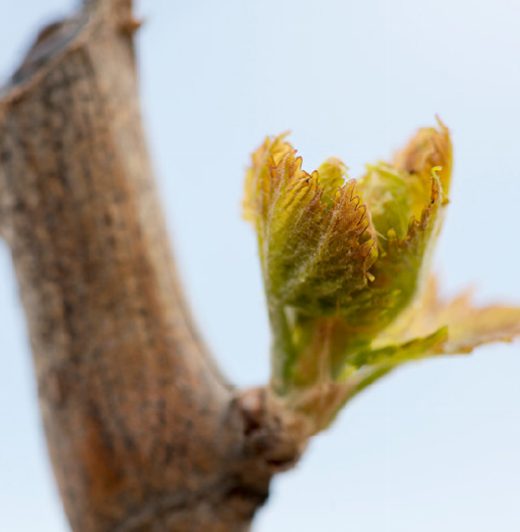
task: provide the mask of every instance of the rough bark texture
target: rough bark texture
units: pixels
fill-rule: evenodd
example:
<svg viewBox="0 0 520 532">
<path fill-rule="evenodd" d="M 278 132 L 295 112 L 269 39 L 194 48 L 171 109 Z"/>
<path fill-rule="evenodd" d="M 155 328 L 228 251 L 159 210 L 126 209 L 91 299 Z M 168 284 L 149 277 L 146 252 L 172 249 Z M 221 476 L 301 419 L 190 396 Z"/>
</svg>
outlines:
<svg viewBox="0 0 520 532">
<path fill-rule="evenodd" d="M 69 521 L 74 531 L 232 531 L 247 530 L 254 512 L 266 499 L 271 475 L 295 462 L 302 448 L 301 427 L 281 413 L 263 389 L 237 393 L 220 374 L 193 327 L 179 287 L 156 194 L 140 120 L 132 35 L 138 25 L 132 17 L 130 0 L 87 1 L 79 16 L 44 29 L 2 95 L 0 103 L 0 232 L 10 246 L 30 331 L 42 413 L 52 462 Z"/>
</svg>

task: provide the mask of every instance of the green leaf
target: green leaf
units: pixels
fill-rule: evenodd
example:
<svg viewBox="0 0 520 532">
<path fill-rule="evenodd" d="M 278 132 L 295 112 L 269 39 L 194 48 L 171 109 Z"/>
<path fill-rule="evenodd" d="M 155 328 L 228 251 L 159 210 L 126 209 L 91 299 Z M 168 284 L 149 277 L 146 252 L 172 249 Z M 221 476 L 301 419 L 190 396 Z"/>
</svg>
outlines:
<svg viewBox="0 0 520 532">
<path fill-rule="evenodd" d="M 368 366 L 373 368 L 384 367 L 394 367 L 414 360 L 418 360 L 443 352 L 443 348 L 448 338 L 448 327 L 443 327 L 430 334 L 427 336 L 413 339 L 399 345 L 388 345 L 380 348 L 363 350 L 359 352 L 349 360 L 349 368 L 359 369 Z"/>
<path fill-rule="evenodd" d="M 268 299 L 274 304 L 290 306 L 310 315 L 332 314 L 341 306 L 350 302 L 350 294 L 366 286 L 370 277 L 368 272 L 376 257 L 376 248 L 373 231 L 367 211 L 356 191 L 356 181 L 345 181 L 346 168 L 339 160 L 329 160 L 311 175 L 301 169 L 302 162 L 290 144 L 278 137 L 267 141 L 254 155 L 247 179 L 245 201 L 247 217 L 256 223 L 262 267 Z"/>
</svg>

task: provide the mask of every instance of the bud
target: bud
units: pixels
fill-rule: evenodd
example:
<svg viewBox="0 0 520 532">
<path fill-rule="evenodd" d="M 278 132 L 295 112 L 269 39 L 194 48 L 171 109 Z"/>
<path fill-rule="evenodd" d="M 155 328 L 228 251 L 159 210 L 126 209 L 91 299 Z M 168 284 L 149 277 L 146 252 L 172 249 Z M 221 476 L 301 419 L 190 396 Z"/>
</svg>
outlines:
<svg viewBox="0 0 520 532">
<path fill-rule="evenodd" d="M 284 135 L 266 139 L 253 155 L 246 177 L 244 215 L 255 226 L 273 337 L 272 358 L 272 389 L 292 405 L 315 418 L 316 431 L 328 424 L 342 404 L 365 387 L 404 362 L 442 353 L 453 353 L 455 346 L 463 346 L 464 352 L 483 342 L 512 337 L 520 332 L 520 312 L 514 308 L 494 307 L 492 325 L 485 336 L 473 330 L 468 345 L 463 343 L 465 316 L 478 320 L 476 313 L 484 311 L 489 318 L 490 309 L 473 309 L 469 303 L 456 316 L 449 303 L 443 307 L 425 286 L 434 242 L 439 232 L 448 198 L 452 164 L 452 147 L 448 129 L 439 121 L 438 128 L 422 128 L 391 161 L 368 165 L 365 175 L 358 181 L 348 178 L 346 166 L 339 159 L 329 159 L 311 174 L 302 169 L 302 161 Z M 454 329 L 457 342 L 450 333 L 450 317 L 458 321 Z"/>
</svg>

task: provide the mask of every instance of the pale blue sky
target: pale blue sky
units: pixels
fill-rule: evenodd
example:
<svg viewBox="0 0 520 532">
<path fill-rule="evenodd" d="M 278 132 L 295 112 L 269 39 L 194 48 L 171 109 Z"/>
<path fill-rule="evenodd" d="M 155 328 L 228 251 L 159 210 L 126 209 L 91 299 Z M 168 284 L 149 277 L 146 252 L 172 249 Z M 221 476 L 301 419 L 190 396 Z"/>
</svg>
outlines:
<svg viewBox="0 0 520 532">
<path fill-rule="evenodd" d="M 142 0 L 138 8 L 147 20 L 138 40 L 144 112 L 166 212 L 186 287 L 201 329 L 227 373 L 242 386 L 267 380 L 269 340 L 253 234 L 239 216 L 243 174 L 249 153 L 266 134 L 289 130 L 309 169 L 330 155 L 342 157 L 356 175 L 366 162 L 387 156 L 420 125 L 431 124 L 437 112 L 452 129 L 457 154 L 451 207 L 436 260 L 450 291 L 476 281 L 483 301 L 499 299 L 520 302 L 518 230 L 520 226 L 520 34 L 518 27 L 520 0 L 220 0 Z M 520 344 L 482 348 L 475 356 L 413 365 L 393 375 L 353 403 L 329 432 L 317 438 L 299 467 L 275 481 L 271 501 L 258 517 L 255 531 L 400 532 L 518 532 L 520 525 Z M 38 418 L 28 343 L 8 251 L 0 245 L 0 515 L 3 529 L 10 532 L 63 532 L 67 530 L 51 478 Z M 71 0 L 0 0 L 0 77 L 5 78 L 41 22 L 72 9 Z"/>
</svg>

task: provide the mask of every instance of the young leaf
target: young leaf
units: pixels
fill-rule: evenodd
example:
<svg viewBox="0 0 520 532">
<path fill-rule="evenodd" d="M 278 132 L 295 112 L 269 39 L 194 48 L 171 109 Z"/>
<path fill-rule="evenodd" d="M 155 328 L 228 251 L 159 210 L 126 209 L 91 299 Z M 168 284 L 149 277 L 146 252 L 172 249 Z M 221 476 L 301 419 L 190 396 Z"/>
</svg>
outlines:
<svg viewBox="0 0 520 532">
<path fill-rule="evenodd" d="M 377 344 L 382 346 L 385 342 L 406 341 L 413 337 L 427 334 L 440 327 L 446 327 L 447 331 L 446 341 L 429 350 L 433 354 L 458 354 L 469 353 L 475 348 L 484 344 L 498 342 L 509 342 L 520 335 L 520 307 L 496 305 L 478 307 L 473 302 L 473 290 L 467 290 L 450 300 L 443 300 L 439 295 L 437 279 L 431 276 L 421 298 L 397 323 L 378 339 Z"/>
</svg>

